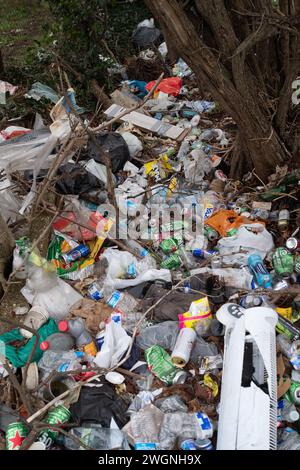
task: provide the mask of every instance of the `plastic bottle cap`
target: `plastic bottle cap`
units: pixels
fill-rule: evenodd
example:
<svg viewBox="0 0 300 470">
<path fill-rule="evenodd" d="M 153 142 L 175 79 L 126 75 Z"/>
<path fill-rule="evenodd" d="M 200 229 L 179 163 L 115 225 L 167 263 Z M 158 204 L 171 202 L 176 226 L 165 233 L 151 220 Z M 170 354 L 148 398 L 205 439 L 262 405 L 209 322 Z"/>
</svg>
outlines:
<svg viewBox="0 0 300 470">
<path fill-rule="evenodd" d="M 50 346 L 48 341 L 44 341 L 40 343 L 40 349 L 44 351 L 45 351 L 50 348 L 48 347 Z"/>
<path fill-rule="evenodd" d="M 299 413 L 296 410 L 292 410 L 291 412 L 290 410 L 289 417 L 291 421 L 291 422 L 295 422 L 298 421 L 299 417 Z"/>
<path fill-rule="evenodd" d="M 68 322 L 65 320 L 61 321 L 60 321 L 58 325 L 59 331 L 64 332 L 68 331 L 69 327 L 68 326 Z"/>
</svg>

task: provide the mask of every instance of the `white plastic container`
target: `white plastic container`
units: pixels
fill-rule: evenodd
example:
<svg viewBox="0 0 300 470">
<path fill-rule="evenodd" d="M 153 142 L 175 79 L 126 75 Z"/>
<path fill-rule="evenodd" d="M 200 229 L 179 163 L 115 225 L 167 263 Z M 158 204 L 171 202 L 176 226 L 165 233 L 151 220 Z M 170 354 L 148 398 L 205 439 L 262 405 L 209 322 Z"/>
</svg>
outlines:
<svg viewBox="0 0 300 470">
<path fill-rule="evenodd" d="M 196 339 L 196 333 L 194 329 L 190 328 L 184 328 L 180 330 L 175 346 L 171 355 L 172 361 L 175 366 L 182 368 L 186 365 L 189 360 L 192 348 Z"/>
</svg>

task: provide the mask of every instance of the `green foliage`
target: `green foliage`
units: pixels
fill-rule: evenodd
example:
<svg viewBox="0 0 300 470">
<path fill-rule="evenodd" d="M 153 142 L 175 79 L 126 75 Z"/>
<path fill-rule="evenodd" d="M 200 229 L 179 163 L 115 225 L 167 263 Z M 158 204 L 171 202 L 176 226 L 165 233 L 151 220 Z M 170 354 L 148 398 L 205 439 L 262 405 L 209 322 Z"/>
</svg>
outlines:
<svg viewBox="0 0 300 470">
<path fill-rule="evenodd" d="M 93 77 L 98 79 L 100 83 L 109 84 L 107 80 L 107 69 L 117 62 L 122 62 L 125 58 L 134 53 L 131 36 L 138 22 L 148 17 L 150 13 L 142 0 L 133 2 L 116 0 L 49 0 L 50 9 L 54 17 L 54 26 L 52 23 L 52 31 L 58 42 L 58 48 L 61 56 L 71 64 L 88 79 Z"/>
</svg>

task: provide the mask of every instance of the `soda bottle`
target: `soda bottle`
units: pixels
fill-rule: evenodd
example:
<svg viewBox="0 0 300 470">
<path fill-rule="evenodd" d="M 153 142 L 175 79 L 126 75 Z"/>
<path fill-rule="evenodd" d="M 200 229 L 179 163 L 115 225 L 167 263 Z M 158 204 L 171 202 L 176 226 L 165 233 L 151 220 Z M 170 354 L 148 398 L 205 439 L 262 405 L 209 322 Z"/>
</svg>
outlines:
<svg viewBox="0 0 300 470">
<path fill-rule="evenodd" d="M 70 334 L 64 333 L 55 333 L 51 335 L 46 340 L 40 343 L 40 349 L 44 351 L 48 350 L 57 351 L 68 351 L 73 348 L 75 344 L 74 339 Z"/>
<path fill-rule="evenodd" d="M 97 349 L 92 337 L 88 331 L 86 330 L 84 320 L 79 317 L 68 321 L 64 320 L 59 323 L 59 330 L 64 332 L 68 331 L 76 340 L 76 346 L 79 348 L 83 348 L 83 351 L 88 355 L 96 356 L 97 352 Z"/>
</svg>

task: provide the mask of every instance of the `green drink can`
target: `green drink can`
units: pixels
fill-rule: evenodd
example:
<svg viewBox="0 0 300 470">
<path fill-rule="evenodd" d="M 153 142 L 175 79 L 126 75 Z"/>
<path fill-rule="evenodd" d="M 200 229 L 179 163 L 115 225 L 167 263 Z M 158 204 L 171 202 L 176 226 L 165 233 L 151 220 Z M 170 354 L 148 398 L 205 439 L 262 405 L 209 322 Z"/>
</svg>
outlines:
<svg viewBox="0 0 300 470">
<path fill-rule="evenodd" d="M 220 237 L 220 236 L 216 230 L 207 225 L 205 225 L 204 230 L 204 234 L 209 241 L 214 241 L 219 239 Z"/>
<path fill-rule="evenodd" d="M 9 450 L 19 450 L 23 442 L 28 435 L 29 434 L 29 430 L 25 423 L 21 422 L 16 422 L 8 425 L 6 433 L 6 449 Z"/>
<path fill-rule="evenodd" d="M 187 376 L 187 372 L 177 369 L 172 362 L 171 357 L 163 348 L 157 345 L 155 345 L 145 350 L 144 354 L 147 362 L 149 370 L 157 377 L 168 385 L 171 385 L 177 383 L 184 383 Z"/>
<path fill-rule="evenodd" d="M 272 257 L 272 263 L 275 271 L 277 275 L 284 277 L 286 277 L 290 276 L 293 272 L 294 268 L 294 264 L 293 255 L 284 247 L 280 247 L 275 250 L 275 251 Z"/>
<path fill-rule="evenodd" d="M 179 268 L 181 265 L 181 261 L 180 257 L 176 254 L 174 253 L 163 260 L 161 264 L 161 268 L 170 270 Z"/>
<path fill-rule="evenodd" d="M 288 400 L 295 405 L 298 406 L 300 405 L 300 383 L 298 382 L 292 382 L 292 383 L 287 393 L 288 397 Z"/>
<path fill-rule="evenodd" d="M 294 271 L 298 274 L 300 274 L 300 255 L 298 255 L 295 257 L 294 264 Z"/>
<path fill-rule="evenodd" d="M 60 425 L 69 421 L 71 414 L 67 408 L 62 405 L 58 405 L 52 409 L 46 417 L 45 422 L 52 425 Z M 51 446 L 59 435 L 59 432 L 50 428 L 41 433 L 38 440 L 44 443 L 47 449 Z"/>
<path fill-rule="evenodd" d="M 165 254 L 174 253 L 178 248 L 178 241 L 174 238 L 164 239 L 160 244 L 160 247 Z"/>
<path fill-rule="evenodd" d="M 237 228 L 233 228 L 229 230 L 228 230 L 226 234 L 227 237 L 230 237 L 236 235 L 238 231 Z"/>
</svg>

